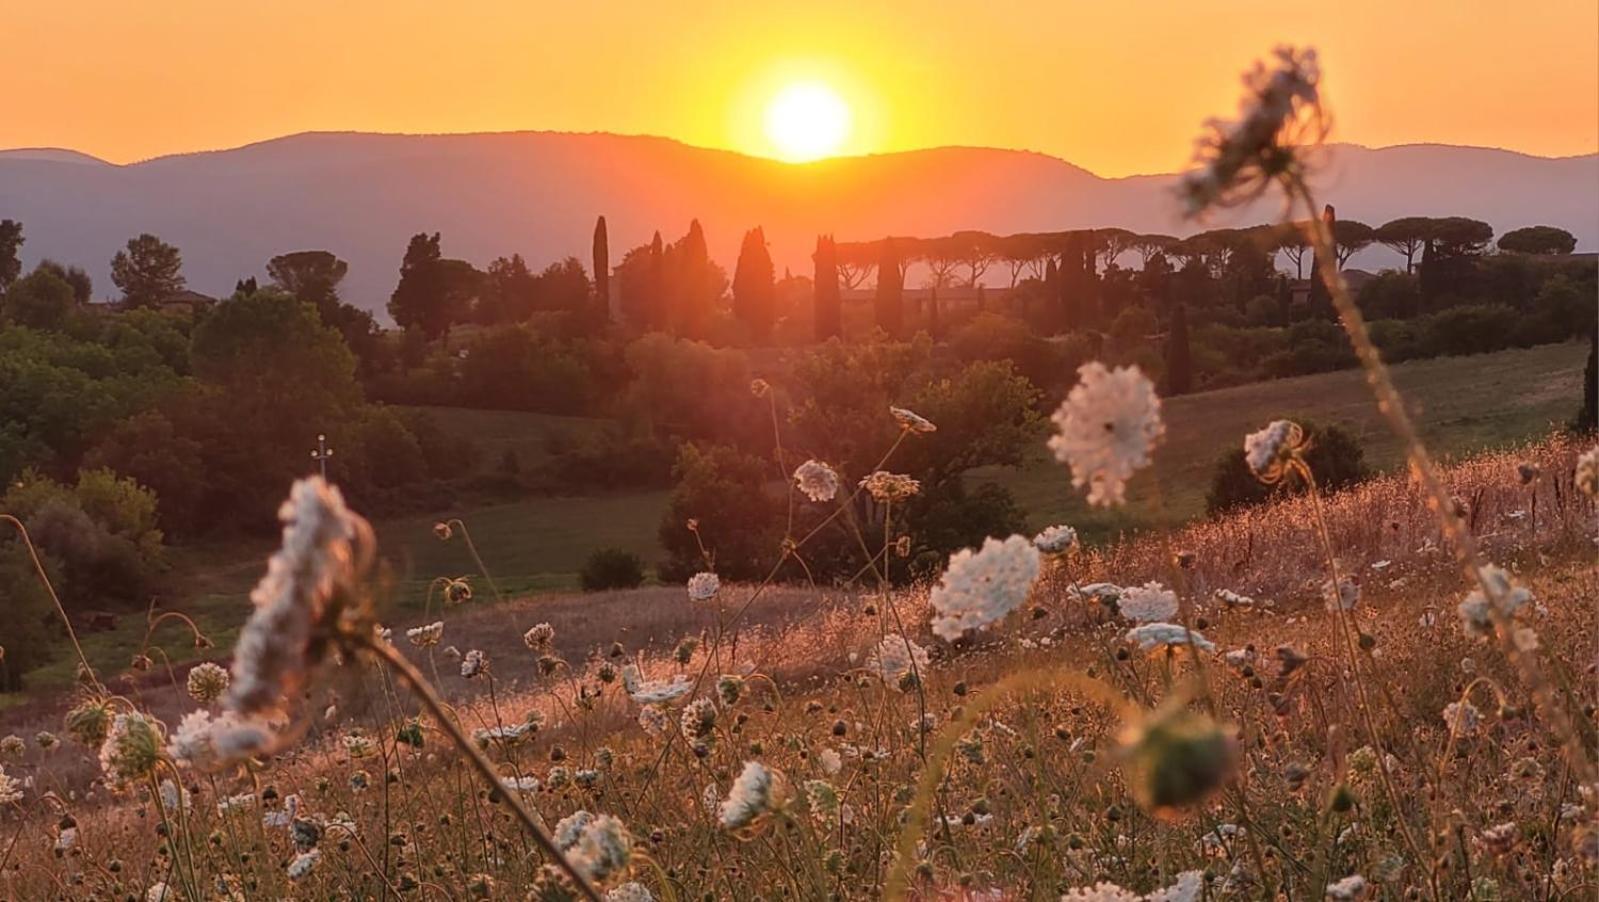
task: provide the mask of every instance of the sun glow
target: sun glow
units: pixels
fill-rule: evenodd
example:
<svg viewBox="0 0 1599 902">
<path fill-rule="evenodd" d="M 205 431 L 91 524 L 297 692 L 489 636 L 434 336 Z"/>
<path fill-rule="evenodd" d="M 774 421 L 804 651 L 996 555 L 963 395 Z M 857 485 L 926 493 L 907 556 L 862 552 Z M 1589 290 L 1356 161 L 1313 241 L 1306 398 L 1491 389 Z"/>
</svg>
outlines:
<svg viewBox="0 0 1599 902">
<path fill-rule="evenodd" d="M 802 82 L 788 85 L 773 98 L 766 109 L 765 132 L 778 157 L 789 162 L 808 162 L 838 153 L 850 135 L 851 113 L 849 106 L 833 89 L 819 82 Z"/>
</svg>

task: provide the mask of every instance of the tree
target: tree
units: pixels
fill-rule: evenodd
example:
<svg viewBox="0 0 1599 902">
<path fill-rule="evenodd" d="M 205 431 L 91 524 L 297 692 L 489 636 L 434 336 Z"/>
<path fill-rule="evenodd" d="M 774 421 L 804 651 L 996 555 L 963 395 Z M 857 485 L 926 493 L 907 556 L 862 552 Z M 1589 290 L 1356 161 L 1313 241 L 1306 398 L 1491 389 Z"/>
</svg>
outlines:
<svg viewBox="0 0 1599 902">
<path fill-rule="evenodd" d="M 1139 254 L 1142 265 L 1147 266 L 1153 257 L 1158 254 L 1164 256 L 1172 246 L 1178 243 L 1178 239 L 1170 235 L 1158 234 L 1133 235 L 1127 246 Z"/>
<path fill-rule="evenodd" d="M 15 281 L 0 299 L 0 310 L 6 321 L 33 328 L 52 329 L 60 325 L 74 304 L 73 287 L 53 272 L 41 266 L 27 276 Z"/>
<path fill-rule="evenodd" d="M 323 250 L 306 250 L 275 256 L 268 261 L 266 268 L 268 275 L 277 287 L 300 300 L 314 305 L 326 321 L 330 319 L 340 302 L 338 286 L 348 272 L 348 264 L 330 252 Z"/>
<path fill-rule="evenodd" d="M 1444 296 L 1456 296 L 1464 292 L 1479 257 L 1485 252 L 1494 234 L 1491 226 L 1485 222 L 1464 217 L 1446 217 L 1432 221 L 1423 254 L 1420 277 L 1422 295 L 1430 302 Z"/>
<path fill-rule="evenodd" d="M 485 273 L 481 291 L 474 313 L 474 320 L 486 325 L 522 322 L 528 319 L 536 307 L 537 278 L 529 269 L 520 254 L 513 254 L 510 258 L 498 257 L 490 263 Z"/>
<path fill-rule="evenodd" d="M 885 238 L 881 244 L 881 258 L 878 264 L 878 277 L 874 299 L 874 313 L 877 326 L 892 338 L 900 337 L 904 326 L 903 283 L 894 238 Z"/>
<path fill-rule="evenodd" d="M 1584 381 L 1582 406 L 1572 424 L 1574 431 L 1584 434 L 1591 434 L 1599 429 L 1599 329 L 1590 328 L 1590 348 L 1584 371 Z"/>
<path fill-rule="evenodd" d="M 605 217 L 602 215 L 597 218 L 592 241 L 592 268 L 597 320 L 606 323 L 610 318 L 610 274 L 607 227 Z"/>
<path fill-rule="evenodd" d="M 775 273 L 762 228 L 757 227 L 745 233 L 736 267 L 733 282 L 733 315 L 747 328 L 755 343 L 765 343 L 770 336 L 774 318 L 775 296 Z"/>
<path fill-rule="evenodd" d="M 117 252 L 111 263 L 111 277 L 113 282 L 123 293 L 123 305 L 133 309 L 156 306 L 185 287 L 186 281 L 181 273 L 182 260 L 179 249 L 146 232 L 129 241 L 125 249 Z"/>
<path fill-rule="evenodd" d="M 876 242 L 848 242 L 835 245 L 835 258 L 841 284 L 844 290 L 857 290 L 870 276 L 877 264 L 879 251 Z"/>
<path fill-rule="evenodd" d="M 1427 217 L 1404 217 L 1387 222 L 1377 228 L 1374 233 L 1375 240 L 1405 257 L 1407 274 L 1413 272 L 1417 256 L 1422 253 L 1432 232 L 1433 220 Z"/>
<path fill-rule="evenodd" d="M 726 273 L 710 259 L 706 239 L 700 223 L 696 219 L 691 221 L 688 232 L 668 249 L 665 256 L 665 268 L 667 308 L 671 313 L 667 324 L 679 334 L 691 337 L 699 337 L 705 334 L 711 316 L 727 289 Z"/>
<path fill-rule="evenodd" d="M 842 336 L 842 302 L 838 279 L 834 239 L 829 235 L 818 236 L 816 249 L 813 255 L 814 273 L 814 328 L 816 341 L 825 341 L 830 338 Z"/>
<path fill-rule="evenodd" d="M 1359 440 L 1349 431 L 1337 425 L 1320 426 L 1306 420 L 1301 424 L 1309 447 L 1304 456 L 1322 492 L 1335 491 L 1358 483 L 1370 475 Z M 1216 463 L 1206 503 L 1208 514 L 1213 515 L 1264 502 L 1277 495 L 1303 493 L 1307 486 L 1297 473 L 1291 472 L 1275 485 L 1264 485 L 1250 469 L 1241 448 L 1235 448 L 1225 453 Z"/>
<path fill-rule="evenodd" d="M 1375 239 L 1375 230 L 1367 224 L 1354 220 L 1337 219 L 1334 224 L 1334 237 L 1336 246 L 1338 267 L 1342 270 L 1352 256 L 1370 245 Z"/>
<path fill-rule="evenodd" d="M 411 238 L 402 263 L 400 280 L 388 304 L 388 309 L 395 322 L 403 328 L 416 327 L 431 340 L 446 335 L 453 324 L 463 321 L 479 288 L 481 273 L 464 261 L 442 258 L 439 232 L 431 235 L 420 233 Z"/>
<path fill-rule="evenodd" d="M 79 304 L 87 304 L 92 298 L 92 278 L 85 270 L 77 266 L 67 266 L 46 257 L 37 264 L 36 271 L 45 271 L 53 274 L 71 287 L 74 301 Z"/>
<path fill-rule="evenodd" d="M 1186 309 L 1186 305 L 1178 303 L 1173 310 L 1166 350 L 1166 394 L 1179 395 L 1188 393 L 1193 388 L 1193 365 Z"/>
<path fill-rule="evenodd" d="M 1531 254 L 1550 254 L 1561 255 L 1573 253 L 1577 242 L 1576 238 L 1568 231 L 1553 226 L 1531 226 L 1513 230 L 1500 237 L 1497 243 L 1498 248 L 1502 251 Z"/>
<path fill-rule="evenodd" d="M 25 241 L 21 222 L 9 219 L 0 219 L 0 292 L 4 292 L 21 273 L 22 266 L 19 254 L 21 246 Z"/>
</svg>

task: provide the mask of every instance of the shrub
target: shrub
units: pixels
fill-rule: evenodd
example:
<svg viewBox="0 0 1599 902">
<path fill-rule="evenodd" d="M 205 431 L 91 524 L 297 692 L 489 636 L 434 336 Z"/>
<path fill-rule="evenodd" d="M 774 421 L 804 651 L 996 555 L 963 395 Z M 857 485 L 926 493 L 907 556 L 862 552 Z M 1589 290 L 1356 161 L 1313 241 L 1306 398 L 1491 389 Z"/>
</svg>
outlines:
<svg viewBox="0 0 1599 902">
<path fill-rule="evenodd" d="M 580 573 L 580 585 L 585 592 L 637 588 L 644 580 L 644 564 L 637 555 L 617 548 L 606 548 L 593 552 L 585 562 Z"/>
<path fill-rule="evenodd" d="M 1498 304 L 1461 306 L 1451 308 L 1426 318 L 1427 329 L 1426 340 L 1429 352 L 1435 356 L 1466 355 L 1500 350 L 1508 346 L 1518 323 L 1518 316 L 1512 308 Z"/>
<path fill-rule="evenodd" d="M 1371 476 L 1360 443 L 1350 432 L 1336 425 L 1320 426 L 1306 421 L 1302 425 L 1309 444 L 1304 456 L 1321 490 L 1327 493 L 1353 485 Z M 1306 487 L 1297 474 L 1289 475 L 1275 485 L 1268 485 L 1259 481 L 1247 465 L 1242 448 L 1232 448 L 1217 461 L 1206 503 L 1208 515 L 1215 515 L 1269 500 L 1277 493 L 1302 493 Z"/>
</svg>

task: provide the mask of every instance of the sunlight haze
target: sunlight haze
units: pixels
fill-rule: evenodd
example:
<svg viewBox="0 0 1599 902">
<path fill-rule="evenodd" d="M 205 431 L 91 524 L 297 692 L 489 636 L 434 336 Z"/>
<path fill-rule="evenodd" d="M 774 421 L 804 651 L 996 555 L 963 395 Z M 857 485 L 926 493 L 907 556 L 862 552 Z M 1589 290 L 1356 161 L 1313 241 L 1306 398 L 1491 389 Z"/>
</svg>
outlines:
<svg viewBox="0 0 1599 902">
<path fill-rule="evenodd" d="M 1426 142 L 1497 146 L 1542 155 L 1582 154 L 1599 148 L 1594 109 L 1599 106 L 1599 6 L 1582 0 L 1528 6 L 1362 0 L 1336 5 L 1021 2 L 1009 4 L 810 3 L 801 8 L 719 4 L 379 3 L 225 5 L 201 2 L 24 4 L 5 0 L 7 51 L 0 59 L 0 77 L 12 86 L 0 147 L 65 146 L 119 163 L 184 151 L 224 148 L 311 129 L 426 133 L 538 129 L 663 135 L 693 144 L 792 159 L 818 155 L 774 148 L 763 113 L 783 86 L 803 81 L 825 83 L 849 105 L 850 131 L 831 152 L 857 154 L 956 144 L 1037 150 L 1111 176 L 1181 169 L 1199 121 L 1233 105 L 1239 62 L 1280 41 L 1316 45 L 1329 78 L 1337 139 L 1373 146 Z"/>
</svg>

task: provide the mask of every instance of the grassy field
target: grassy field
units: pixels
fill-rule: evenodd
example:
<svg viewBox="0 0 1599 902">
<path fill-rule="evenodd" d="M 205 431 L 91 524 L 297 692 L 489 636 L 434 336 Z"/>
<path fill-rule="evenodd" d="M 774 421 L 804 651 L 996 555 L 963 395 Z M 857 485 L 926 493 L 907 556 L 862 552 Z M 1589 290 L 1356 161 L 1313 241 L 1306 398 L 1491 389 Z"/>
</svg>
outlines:
<svg viewBox="0 0 1599 902">
<path fill-rule="evenodd" d="M 1020 468 L 990 468 L 972 473 L 974 478 L 996 482 L 1012 492 L 1036 529 L 1057 522 L 1073 524 L 1090 539 L 1106 539 L 1120 531 L 1181 522 L 1202 514 L 1214 464 L 1225 451 L 1241 446 L 1243 436 L 1280 417 L 1340 425 L 1357 435 L 1370 465 L 1387 471 L 1403 463 L 1400 448 L 1372 401 L 1361 371 L 1350 370 L 1267 382 L 1167 399 L 1163 405 L 1168 434 L 1151 467 L 1130 483 L 1129 504 L 1112 512 L 1090 508 L 1070 485 L 1069 474 L 1041 445 L 1034 449 L 1032 462 Z M 1453 457 L 1510 446 L 1542 434 L 1568 420 L 1579 406 L 1586 347 L 1578 342 L 1482 355 L 1408 362 L 1393 367 L 1394 376 L 1434 454 Z"/>
<path fill-rule="evenodd" d="M 600 432 L 609 422 L 602 419 L 563 416 L 517 411 L 486 410 L 446 407 L 420 406 L 408 408 L 427 414 L 449 433 L 470 437 L 479 450 L 479 467 L 490 471 L 498 467 L 508 450 L 514 452 L 521 467 L 530 468 L 550 458 L 552 448 L 586 439 Z"/>
<path fill-rule="evenodd" d="M 1358 436 L 1372 465 L 1386 470 L 1401 463 L 1398 448 L 1376 410 L 1359 372 L 1345 371 L 1194 394 L 1165 401 L 1167 439 L 1151 468 L 1133 479 L 1127 506 L 1110 511 L 1089 508 L 1071 487 L 1068 473 L 1040 444 L 1028 466 L 975 471 L 972 478 L 995 481 L 1012 491 L 1036 529 L 1053 522 L 1072 523 L 1091 540 L 1106 540 L 1122 532 L 1181 522 L 1202 514 L 1214 461 L 1271 416 L 1284 416 L 1344 425 Z M 636 553 L 650 566 L 659 558 L 657 531 L 669 498 L 666 491 L 567 498 L 533 498 L 464 511 L 438 512 L 375 523 L 381 547 L 392 569 L 388 607 L 396 620 L 422 608 L 430 581 L 438 577 L 470 576 L 479 594 L 491 595 L 460 535 L 445 543 L 431 529 L 440 518 L 461 518 L 501 591 L 508 595 L 574 589 L 582 562 L 595 550 L 612 546 Z M 1477 356 L 1410 362 L 1393 369 L 1435 453 L 1454 456 L 1512 445 L 1544 433 L 1572 415 L 1578 401 L 1585 347 L 1573 343 Z M 183 596 L 167 600 L 190 614 L 220 646 L 231 642 L 272 542 L 175 550 L 174 583 L 185 587 Z M 601 427 L 602 421 L 524 413 L 431 408 L 447 428 L 464 430 L 483 445 L 485 466 L 492 466 L 507 448 L 515 448 L 524 466 L 546 452 L 551 436 L 575 436 Z M 97 665 L 120 668 L 145 634 L 141 619 L 125 616 L 115 630 L 85 636 L 86 652 Z M 157 637 L 159 646 L 176 661 L 195 655 L 188 638 L 168 623 Z M 36 687 L 65 685 L 73 676 L 66 661 L 33 675 Z"/>
</svg>

